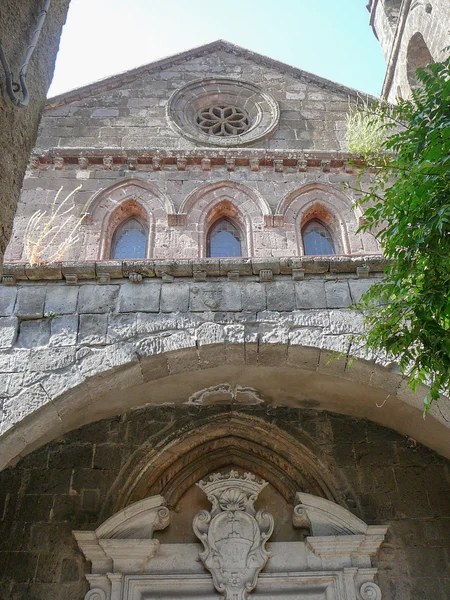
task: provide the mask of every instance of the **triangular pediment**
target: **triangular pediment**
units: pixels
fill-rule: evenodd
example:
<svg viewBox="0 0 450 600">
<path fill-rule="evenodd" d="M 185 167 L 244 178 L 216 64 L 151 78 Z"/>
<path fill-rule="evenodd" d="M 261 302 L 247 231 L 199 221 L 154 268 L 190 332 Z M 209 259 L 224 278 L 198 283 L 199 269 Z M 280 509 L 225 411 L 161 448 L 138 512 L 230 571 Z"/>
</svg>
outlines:
<svg viewBox="0 0 450 600">
<path fill-rule="evenodd" d="M 119 88 L 152 73 L 164 70 L 168 70 L 172 67 L 206 55 L 210 56 L 219 53 L 226 53 L 257 64 L 315 85 L 346 96 L 368 96 L 363 92 L 346 86 L 277 60 L 223 40 L 217 40 L 135 68 L 53 97 L 48 99 L 46 106 L 47 110 L 78 100 L 107 91 Z"/>
</svg>

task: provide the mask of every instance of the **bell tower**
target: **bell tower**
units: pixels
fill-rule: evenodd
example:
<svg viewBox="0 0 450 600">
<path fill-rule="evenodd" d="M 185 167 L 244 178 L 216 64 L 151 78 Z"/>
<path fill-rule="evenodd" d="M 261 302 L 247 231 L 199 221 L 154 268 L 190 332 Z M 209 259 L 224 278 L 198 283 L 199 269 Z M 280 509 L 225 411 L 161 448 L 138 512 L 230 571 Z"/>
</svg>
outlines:
<svg viewBox="0 0 450 600">
<path fill-rule="evenodd" d="M 374 33 L 381 45 L 386 61 L 386 73 L 381 94 L 383 98 L 392 102 L 399 97 L 407 97 L 418 84 L 416 77 L 416 70 L 433 62 L 441 61 L 449 54 L 450 36 L 448 25 L 450 21 L 450 5 L 447 0 L 370 0 L 367 6 L 370 13 L 370 24 Z"/>
</svg>

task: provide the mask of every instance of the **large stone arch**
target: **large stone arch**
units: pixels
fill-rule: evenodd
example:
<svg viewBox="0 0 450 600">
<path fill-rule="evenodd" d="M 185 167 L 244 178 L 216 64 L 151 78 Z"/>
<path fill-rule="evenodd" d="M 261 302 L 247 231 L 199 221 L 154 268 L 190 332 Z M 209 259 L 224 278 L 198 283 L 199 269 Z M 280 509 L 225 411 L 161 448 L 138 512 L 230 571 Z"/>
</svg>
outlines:
<svg viewBox="0 0 450 600">
<path fill-rule="evenodd" d="M 143 498 L 157 494 L 163 495 L 169 506 L 175 509 L 183 495 L 198 481 L 213 471 L 231 466 L 251 471 L 269 482 L 290 505 L 294 504 L 296 493 L 300 489 L 342 504 L 346 503 L 345 497 L 349 495 L 345 481 L 334 476 L 338 469 L 330 469 L 330 457 L 323 455 L 319 445 L 308 435 L 299 440 L 290 435 L 287 431 L 267 422 L 257 416 L 240 412 L 238 406 L 225 405 L 225 411 L 219 403 L 217 413 L 204 415 L 200 410 L 195 416 L 195 426 L 191 418 L 176 421 L 156 444 L 154 440 L 142 444 L 124 466 L 115 483 L 108 492 L 108 500 L 104 505 L 103 514 L 107 515 Z M 221 385 L 222 403 L 226 397 L 226 386 Z M 241 390 L 241 395 L 245 395 L 245 390 Z"/>
<path fill-rule="evenodd" d="M 145 221 L 149 230 L 148 256 L 153 258 L 155 248 L 161 245 L 159 238 L 166 234 L 168 219 L 168 215 L 173 215 L 175 210 L 172 200 L 153 183 L 136 177 L 130 177 L 116 182 L 110 186 L 95 193 L 86 205 L 84 211 L 87 216 L 88 228 L 86 228 L 86 254 L 85 259 L 109 258 L 110 239 L 112 234 L 112 228 L 117 225 L 115 217 L 123 206 L 125 210 L 123 217 L 145 215 Z"/>
<path fill-rule="evenodd" d="M 170 330 L 159 340 L 151 336 L 94 350 L 80 349 L 76 367 L 58 368 L 49 376 L 46 390 L 38 383 L 26 389 L 13 400 L 13 415 L 18 421 L 0 436 L 1 468 L 15 462 L 40 446 L 78 427 L 146 405 L 188 404 L 194 410 L 203 403 L 207 404 L 222 385 L 231 388 L 230 404 L 238 402 L 244 388 L 249 399 L 243 403 L 265 403 L 269 411 L 273 405 L 300 407 L 364 418 L 406 435 L 445 456 L 450 456 L 448 440 L 448 407 L 442 402 L 435 403 L 426 419 L 422 417 L 422 396 L 413 394 L 399 374 L 371 361 L 359 360 L 349 367 L 350 355 L 330 361 L 330 351 L 324 348 L 266 341 L 242 343 L 225 340 L 221 326 L 208 323 L 200 325 L 195 335 Z M 49 360 L 48 353 L 44 348 L 41 357 L 35 352 L 35 360 Z M 209 329 L 208 338 L 212 343 L 202 343 L 202 338 Z"/>
</svg>

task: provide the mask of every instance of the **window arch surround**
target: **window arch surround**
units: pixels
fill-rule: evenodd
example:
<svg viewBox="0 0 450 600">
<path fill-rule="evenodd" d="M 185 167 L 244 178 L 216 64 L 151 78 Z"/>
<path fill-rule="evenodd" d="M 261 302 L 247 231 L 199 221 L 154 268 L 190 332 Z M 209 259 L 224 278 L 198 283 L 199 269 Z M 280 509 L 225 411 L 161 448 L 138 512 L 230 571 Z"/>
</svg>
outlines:
<svg viewBox="0 0 450 600">
<path fill-rule="evenodd" d="M 229 218 L 242 234 L 241 256 L 252 256 L 254 244 L 253 238 L 254 230 L 265 228 L 266 217 L 271 217 L 272 212 L 266 200 L 261 197 L 257 191 L 247 186 L 233 181 L 223 180 L 200 186 L 184 199 L 179 213 L 185 216 L 187 228 L 197 232 L 198 236 L 199 257 L 204 258 L 206 254 L 208 232 L 212 224 L 220 218 Z"/>
<path fill-rule="evenodd" d="M 136 216 L 132 216 L 118 225 L 112 236 L 110 258 L 113 259 L 134 259 L 138 260 L 147 258 L 148 250 L 148 229 Z"/>
<path fill-rule="evenodd" d="M 335 254 L 346 254 L 359 253 L 363 251 L 379 251 L 378 247 L 365 247 L 366 242 L 363 242 L 361 235 L 357 234 L 358 220 L 362 215 L 362 211 L 352 208 L 352 200 L 345 195 L 328 184 L 316 183 L 311 183 L 296 189 L 286 195 L 280 202 L 276 210 L 275 218 L 279 217 L 283 220 L 288 238 L 292 238 L 292 242 L 296 248 L 297 254 L 301 256 L 305 255 L 301 232 L 307 223 L 313 219 L 320 221 L 331 233 L 334 243 Z"/>
<path fill-rule="evenodd" d="M 110 259 L 112 237 L 118 226 L 129 218 L 134 217 L 148 229 L 147 258 L 153 258 L 155 246 L 159 246 L 159 237 L 167 235 L 168 218 L 176 213 L 172 200 L 152 183 L 135 177 L 129 177 L 116 182 L 110 186 L 95 193 L 86 204 L 84 211 L 88 217 L 82 226 L 85 231 L 86 239 L 84 260 Z"/>
<path fill-rule="evenodd" d="M 416 32 L 411 38 L 408 44 L 407 51 L 407 77 L 411 90 L 418 88 L 422 85 L 418 79 L 416 73 L 417 69 L 426 67 L 434 62 L 433 58 L 421 32 Z"/>
<path fill-rule="evenodd" d="M 332 255 L 336 254 L 336 241 L 329 229 L 321 220 L 315 217 L 308 220 L 302 228 L 301 232 L 304 252 L 305 255 Z"/>
</svg>

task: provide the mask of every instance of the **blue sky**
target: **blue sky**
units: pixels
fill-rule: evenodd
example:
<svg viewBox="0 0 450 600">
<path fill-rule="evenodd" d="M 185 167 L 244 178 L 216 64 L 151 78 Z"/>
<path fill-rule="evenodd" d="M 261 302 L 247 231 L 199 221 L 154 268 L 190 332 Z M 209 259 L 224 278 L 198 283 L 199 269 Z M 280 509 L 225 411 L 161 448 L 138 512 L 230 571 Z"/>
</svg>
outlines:
<svg viewBox="0 0 450 600">
<path fill-rule="evenodd" d="M 369 15 L 365 7 L 367 0 L 281 0 L 278 4 L 272 0 L 72 0 L 63 33 L 53 82 L 49 92 L 51 96 L 220 38 L 367 93 L 378 95 L 381 89 L 385 67 L 382 51 L 368 23 Z"/>
</svg>

